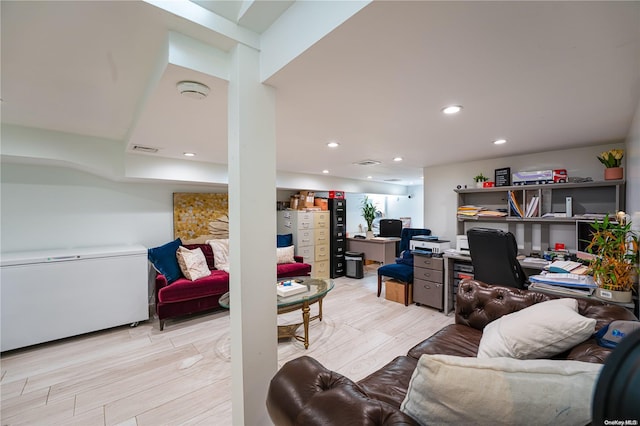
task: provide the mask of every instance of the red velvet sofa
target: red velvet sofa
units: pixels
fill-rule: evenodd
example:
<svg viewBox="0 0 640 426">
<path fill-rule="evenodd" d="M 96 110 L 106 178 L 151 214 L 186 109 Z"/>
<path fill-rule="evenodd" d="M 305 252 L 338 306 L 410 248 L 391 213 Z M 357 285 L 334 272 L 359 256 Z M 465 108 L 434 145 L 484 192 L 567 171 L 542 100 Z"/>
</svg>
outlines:
<svg viewBox="0 0 640 426">
<path fill-rule="evenodd" d="M 211 275 L 194 281 L 181 277 L 169 285 L 164 275 L 157 273 L 155 280 L 155 290 L 156 310 L 159 320 L 161 330 L 163 330 L 166 319 L 209 310 L 219 307 L 219 300 L 222 295 L 229 291 L 229 276 L 227 272 L 215 269 L 213 250 L 209 244 L 184 244 L 185 248 L 192 250 L 199 247 L 205 256 Z M 308 276 L 311 272 L 311 265 L 304 263 L 302 257 L 293 256 L 297 263 L 277 264 L 277 278 L 300 276 Z"/>
</svg>

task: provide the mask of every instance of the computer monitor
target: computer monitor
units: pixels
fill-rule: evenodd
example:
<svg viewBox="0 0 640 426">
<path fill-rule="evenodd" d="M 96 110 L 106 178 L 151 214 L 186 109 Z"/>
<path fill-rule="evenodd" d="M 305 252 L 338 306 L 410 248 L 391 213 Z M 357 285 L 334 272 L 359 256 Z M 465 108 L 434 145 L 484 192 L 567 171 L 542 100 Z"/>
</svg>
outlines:
<svg viewBox="0 0 640 426">
<path fill-rule="evenodd" d="M 594 231 L 592 224 L 596 222 L 593 220 L 582 220 L 576 221 L 576 256 L 581 259 L 591 260 L 594 256 L 593 254 L 587 252 L 586 248 L 590 243 L 592 239 Z"/>
<path fill-rule="evenodd" d="M 379 237 L 396 237 L 400 238 L 402 231 L 402 221 L 398 219 L 381 219 L 379 223 Z"/>
</svg>

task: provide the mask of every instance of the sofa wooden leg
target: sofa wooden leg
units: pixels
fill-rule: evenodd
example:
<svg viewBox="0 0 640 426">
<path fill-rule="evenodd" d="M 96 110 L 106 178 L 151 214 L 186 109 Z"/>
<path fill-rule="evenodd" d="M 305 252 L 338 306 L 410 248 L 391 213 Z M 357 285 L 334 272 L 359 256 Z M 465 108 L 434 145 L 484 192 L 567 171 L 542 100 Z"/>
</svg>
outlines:
<svg viewBox="0 0 640 426">
<path fill-rule="evenodd" d="M 165 320 L 159 320 L 160 327 L 160 331 L 163 331 L 165 322 Z"/>
<path fill-rule="evenodd" d="M 381 275 L 378 275 L 378 282 L 377 297 L 380 297 L 381 293 L 382 285 L 382 279 Z"/>
</svg>

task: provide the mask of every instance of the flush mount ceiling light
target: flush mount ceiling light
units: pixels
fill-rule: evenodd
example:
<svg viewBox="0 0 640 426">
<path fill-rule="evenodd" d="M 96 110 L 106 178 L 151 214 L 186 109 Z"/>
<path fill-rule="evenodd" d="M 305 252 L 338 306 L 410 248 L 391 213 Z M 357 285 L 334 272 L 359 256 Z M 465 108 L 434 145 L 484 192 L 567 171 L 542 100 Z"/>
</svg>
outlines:
<svg viewBox="0 0 640 426">
<path fill-rule="evenodd" d="M 187 157 L 193 157 L 197 154 L 190 152 L 184 152 L 183 155 Z"/>
<path fill-rule="evenodd" d="M 328 174 L 329 172 L 330 171 L 326 169 L 321 172 L 324 174 Z"/>
<path fill-rule="evenodd" d="M 327 143 L 327 146 L 331 148 L 335 148 L 339 146 L 339 143 L 338 143 L 334 141 Z"/>
<path fill-rule="evenodd" d="M 396 157 L 392 160 L 395 162 L 398 162 L 403 161 L 403 158 L 401 157 Z"/>
<path fill-rule="evenodd" d="M 451 115 L 449 114 L 455 114 L 461 111 L 462 110 L 462 106 L 458 105 L 449 105 L 451 106 L 444 107 L 441 111 L 445 114 Z"/>
<path fill-rule="evenodd" d="M 182 81 L 177 84 L 177 88 L 180 94 L 191 98 L 200 100 L 206 98 L 210 91 L 210 88 L 204 84 L 192 81 Z"/>
<path fill-rule="evenodd" d="M 494 140 L 493 143 L 497 145 L 504 144 L 507 142 L 505 139 L 496 139 L 498 140 Z"/>
</svg>

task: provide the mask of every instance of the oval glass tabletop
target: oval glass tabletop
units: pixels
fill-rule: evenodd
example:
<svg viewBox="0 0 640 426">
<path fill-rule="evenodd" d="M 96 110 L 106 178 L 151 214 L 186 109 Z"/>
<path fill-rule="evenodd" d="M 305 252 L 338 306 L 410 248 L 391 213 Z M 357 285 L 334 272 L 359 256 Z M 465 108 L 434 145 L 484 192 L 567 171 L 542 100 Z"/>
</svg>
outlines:
<svg viewBox="0 0 640 426">
<path fill-rule="evenodd" d="M 302 277 L 294 277 L 281 279 L 276 282 L 276 285 L 287 287 L 293 287 L 299 285 L 307 287 L 305 288 L 300 288 L 300 292 L 286 296 L 282 296 L 278 295 L 277 300 L 277 306 L 280 308 L 299 304 L 305 301 L 312 302 L 325 296 L 328 292 L 334 288 L 334 282 L 330 279 L 324 279 L 304 276 Z M 229 294 L 227 291 L 219 300 L 220 306 L 228 309 L 230 306 Z"/>
<path fill-rule="evenodd" d="M 284 286 L 286 287 L 286 283 L 296 284 L 306 286 L 306 289 L 301 289 L 300 293 L 293 294 L 289 296 L 284 296 L 278 295 L 278 308 L 298 304 L 306 300 L 311 301 L 325 296 L 328 292 L 334 288 L 334 280 L 309 277 L 295 277 L 293 278 L 288 278 L 278 281 L 278 285 L 285 282 Z"/>
</svg>

